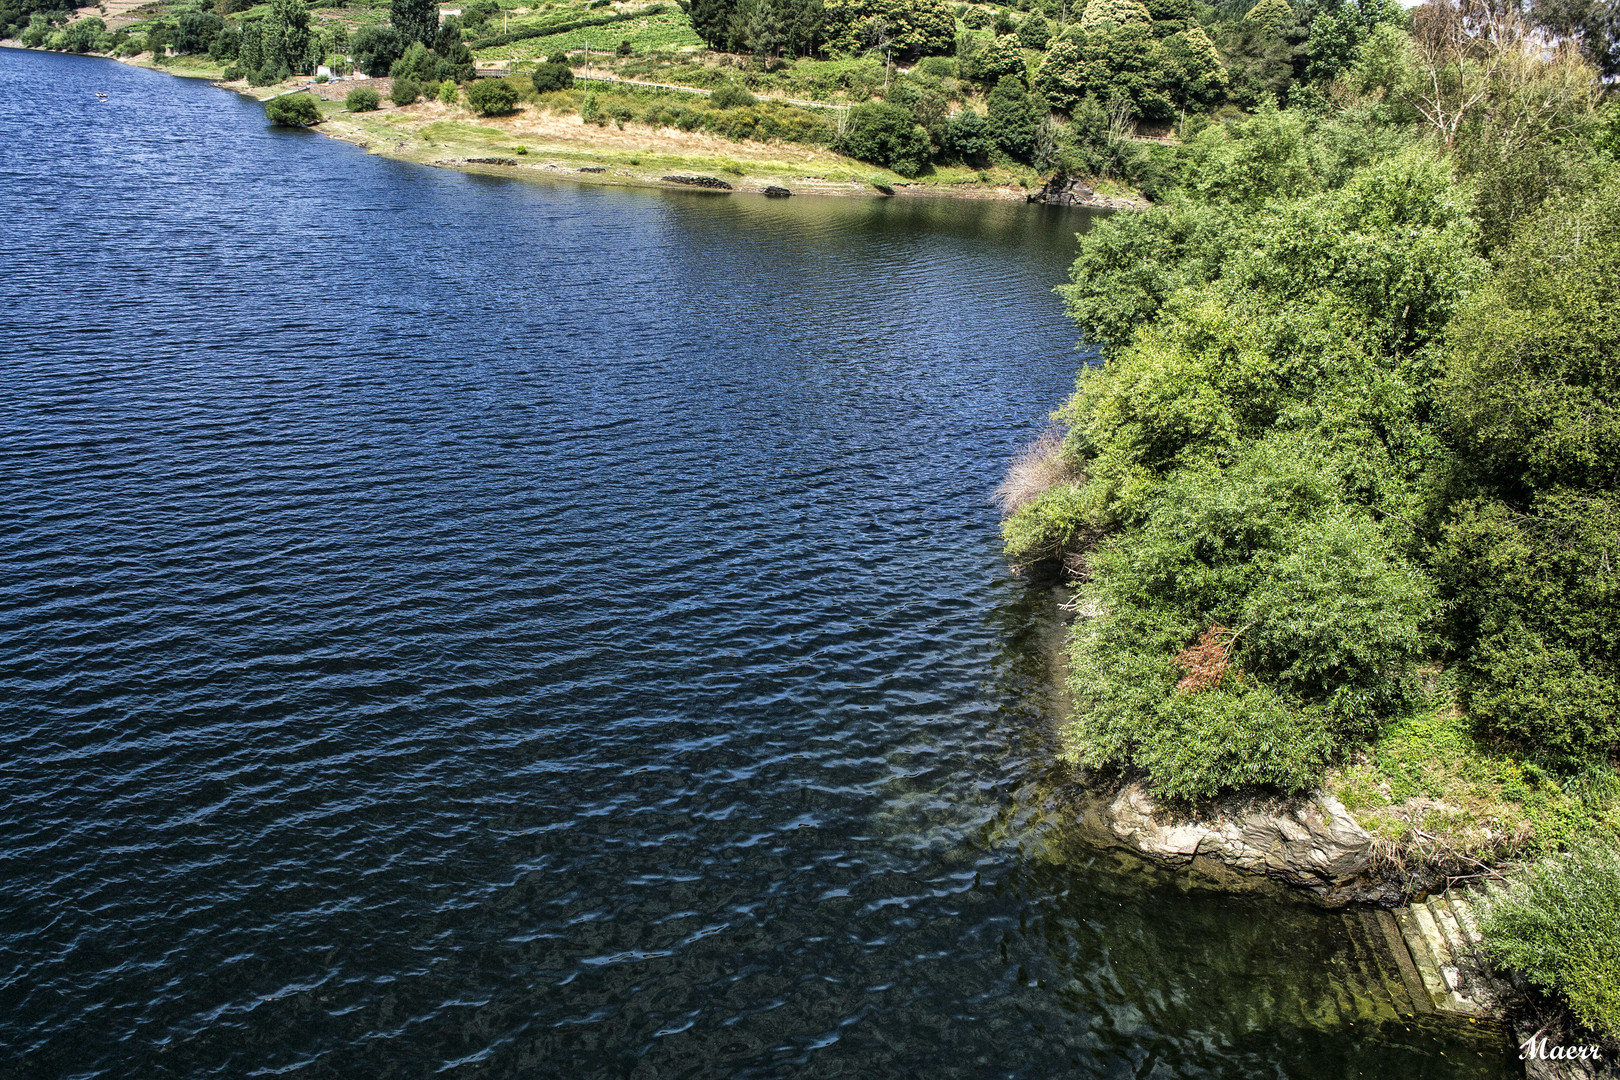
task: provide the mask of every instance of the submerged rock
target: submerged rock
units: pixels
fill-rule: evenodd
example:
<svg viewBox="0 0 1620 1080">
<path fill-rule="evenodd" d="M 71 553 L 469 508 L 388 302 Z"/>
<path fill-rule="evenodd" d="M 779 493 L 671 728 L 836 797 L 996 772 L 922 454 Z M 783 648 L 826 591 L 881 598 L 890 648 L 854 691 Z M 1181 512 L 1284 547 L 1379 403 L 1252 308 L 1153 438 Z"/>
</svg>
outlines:
<svg viewBox="0 0 1620 1080">
<path fill-rule="evenodd" d="M 764 187 L 763 194 L 769 198 L 785 198 L 790 197 L 793 193 L 788 188 L 774 185 Z"/>
</svg>

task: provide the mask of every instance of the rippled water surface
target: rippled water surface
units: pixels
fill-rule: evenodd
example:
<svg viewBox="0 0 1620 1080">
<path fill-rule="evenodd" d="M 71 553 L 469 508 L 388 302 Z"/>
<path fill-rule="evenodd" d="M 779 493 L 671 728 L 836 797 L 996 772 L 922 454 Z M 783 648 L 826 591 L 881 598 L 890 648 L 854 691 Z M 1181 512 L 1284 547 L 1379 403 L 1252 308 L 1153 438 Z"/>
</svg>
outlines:
<svg viewBox="0 0 1620 1080">
<path fill-rule="evenodd" d="M 1004 571 L 988 496 L 1007 457 L 1072 383 L 1074 335 L 1053 295 L 1085 217 L 1018 205 L 753 198 L 548 186 L 394 164 L 310 133 L 267 130 L 258 106 L 208 87 L 94 60 L 0 50 L 0 1045 L 3 1076 L 1136 1077 L 1505 1076 L 1502 1041 L 1453 1025 L 1402 1021 L 1358 998 L 1350 922 L 1268 894 L 1223 893 L 1085 844 L 1049 757 L 1057 597 Z"/>
</svg>

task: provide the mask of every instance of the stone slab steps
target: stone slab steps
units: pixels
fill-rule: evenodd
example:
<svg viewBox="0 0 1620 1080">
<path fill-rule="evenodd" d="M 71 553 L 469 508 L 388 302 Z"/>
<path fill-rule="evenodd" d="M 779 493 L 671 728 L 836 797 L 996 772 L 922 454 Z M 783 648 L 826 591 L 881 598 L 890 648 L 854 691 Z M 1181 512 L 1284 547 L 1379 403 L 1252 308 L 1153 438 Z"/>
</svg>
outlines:
<svg viewBox="0 0 1620 1080">
<path fill-rule="evenodd" d="M 1492 973 L 1478 951 L 1480 945 L 1474 896 L 1463 890 L 1453 889 L 1396 911 L 1393 916 L 1405 950 L 1415 970 L 1422 993 L 1409 986 L 1414 998 L 1425 997 L 1434 1011 L 1478 1018 L 1494 1014 L 1507 991 L 1506 984 Z"/>
</svg>

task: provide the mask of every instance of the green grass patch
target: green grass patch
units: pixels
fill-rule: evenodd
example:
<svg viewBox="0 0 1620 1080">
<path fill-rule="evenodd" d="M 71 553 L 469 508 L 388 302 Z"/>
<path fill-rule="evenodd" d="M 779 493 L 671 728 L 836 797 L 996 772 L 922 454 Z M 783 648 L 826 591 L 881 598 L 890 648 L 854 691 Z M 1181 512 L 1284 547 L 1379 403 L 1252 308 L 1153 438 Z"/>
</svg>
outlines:
<svg viewBox="0 0 1620 1080">
<path fill-rule="evenodd" d="M 1511 749 L 1481 739 L 1449 700 L 1444 700 L 1387 726 L 1360 760 L 1330 775 L 1327 784 L 1367 830 L 1388 842 L 1440 855 L 1456 854 L 1484 861 L 1534 854 L 1565 846 L 1577 837 L 1596 834 L 1620 843 L 1620 783 L 1611 767 L 1599 763 L 1578 774 L 1560 776 Z"/>
</svg>

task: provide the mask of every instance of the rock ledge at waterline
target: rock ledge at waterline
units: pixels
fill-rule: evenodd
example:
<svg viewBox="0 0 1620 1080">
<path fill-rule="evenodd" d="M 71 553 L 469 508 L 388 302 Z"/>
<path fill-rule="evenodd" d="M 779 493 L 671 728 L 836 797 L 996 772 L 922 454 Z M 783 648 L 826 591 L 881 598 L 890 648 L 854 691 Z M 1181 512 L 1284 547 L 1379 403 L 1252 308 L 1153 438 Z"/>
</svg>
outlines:
<svg viewBox="0 0 1620 1080">
<path fill-rule="evenodd" d="M 1325 904 L 1337 905 L 1352 902 L 1389 902 L 1398 899 L 1398 891 L 1379 879 L 1375 865 L 1375 841 L 1336 798 L 1324 792 L 1288 799 L 1226 799 L 1203 813 L 1175 813 L 1153 796 L 1142 781 L 1128 783 L 1111 796 L 1102 795 L 1084 813 L 1085 823 L 1109 840 L 1163 861 L 1186 862 L 1205 857 L 1315 893 Z"/>
</svg>

